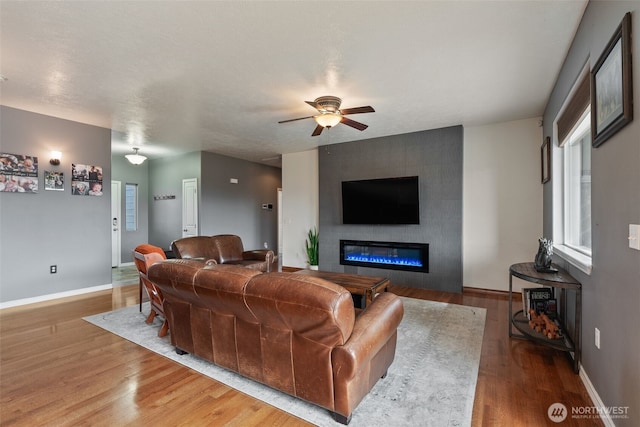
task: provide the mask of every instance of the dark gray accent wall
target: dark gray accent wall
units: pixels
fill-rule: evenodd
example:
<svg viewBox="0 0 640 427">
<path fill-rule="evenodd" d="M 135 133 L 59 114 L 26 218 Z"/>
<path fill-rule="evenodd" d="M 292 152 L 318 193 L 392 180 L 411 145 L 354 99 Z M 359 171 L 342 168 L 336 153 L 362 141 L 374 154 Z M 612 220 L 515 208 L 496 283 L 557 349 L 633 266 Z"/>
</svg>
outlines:
<svg viewBox="0 0 640 427">
<path fill-rule="evenodd" d="M 585 63 L 592 69 L 626 12 L 632 11 L 632 49 L 634 120 L 599 147 L 592 150 L 592 255 L 593 268 L 590 276 L 556 257 L 556 261 L 569 270 L 583 285 L 582 362 L 586 373 L 605 406 L 628 407 L 627 417 L 614 419 L 617 426 L 636 426 L 640 421 L 640 406 L 638 400 L 640 393 L 640 365 L 638 357 L 640 353 L 640 334 L 636 328 L 640 323 L 640 252 L 628 247 L 628 224 L 640 224 L 640 60 L 640 2 L 589 2 L 544 114 L 544 136 L 553 136 L 553 122 Z M 551 182 L 544 186 L 544 229 L 547 236 L 552 235 L 552 183 L 558 177 L 553 177 Z M 594 330 L 596 326 L 601 332 L 601 350 L 594 346 Z"/>
<path fill-rule="evenodd" d="M 120 228 L 121 232 L 121 263 L 128 263 L 133 262 L 133 256 L 132 252 L 135 246 L 149 242 L 149 166 L 149 162 L 147 161 L 140 165 L 133 165 L 121 154 L 112 156 L 112 180 L 121 181 L 121 219 L 122 223 Z M 126 195 L 125 190 L 125 184 L 138 184 L 138 214 L 137 229 L 130 231 L 126 230 L 125 223 L 125 211 L 126 207 L 125 200 Z"/>
<path fill-rule="evenodd" d="M 189 154 L 150 161 L 149 172 L 149 242 L 153 244 L 167 249 L 172 241 L 182 236 L 182 179 L 198 178 L 199 228 L 199 235 L 234 234 L 240 235 L 246 250 L 262 248 L 265 242 L 273 249 L 277 248 L 277 190 L 281 185 L 281 169 L 207 152 L 195 152 Z M 154 195 L 176 195 L 175 199 L 153 201 Z M 262 210 L 262 204 L 272 204 L 272 210 Z M 238 179 L 238 184 L 229 183 L 231 178 Z"/>
<path fill-rule="evenodd" d="M 33 113 L 0 105 L 0 151 L 11 153 L 38 156 L 38 194 L 0 193 L 0 301 L 5 302 L 76 290 L 91 287 L 111 284 L 111 229 L 110 225 L 111 133 L 109 129 L 102 128 Z M 75 196 L 71 194 L 71 163 L 101 166 L 103 170 L 103 196 Z M 64 191 L 44 191 L 44 170 L 55 170 L 64 172 Z M 62 151 L 62 162 L 58 167 L 49 164 L 51 150 Z M 49 274 L 49 265 L 58 265 L 58 274 Z"/>
<path fill-rule="evenodd" d="M 322 270 L 388 277 L 393 284 L 455 292 L 462 292 L 462 198 L 463 126 L 445 128 L 324 146 L 318 148 L 319 160 L 320 250 L 319 263 Z M 407 176 L 419 176 L 420 196 L 420 225 L 342 225 L 341 181 Z M 339 262 L 339 243 L 340 239 L 429 243 L 429 273 L 421 273 L 362 267 L 342 266 Z"/>
<path fill-rule="evenodd" d="M 202 152 L 202 180 L 200 229 L 202 235 L 235 234 L 241 237 L 246 250 L 262 248 L 266 242 L 270 249 L 277 250 L 277 190 L 281 185 L 281 169 L 207 152 Z M 271 204 L 273 209 L 262 209 L 263 204 Z M 237 185 L 230 182 L 231 178 L 238 180 Z"/>
</svg>

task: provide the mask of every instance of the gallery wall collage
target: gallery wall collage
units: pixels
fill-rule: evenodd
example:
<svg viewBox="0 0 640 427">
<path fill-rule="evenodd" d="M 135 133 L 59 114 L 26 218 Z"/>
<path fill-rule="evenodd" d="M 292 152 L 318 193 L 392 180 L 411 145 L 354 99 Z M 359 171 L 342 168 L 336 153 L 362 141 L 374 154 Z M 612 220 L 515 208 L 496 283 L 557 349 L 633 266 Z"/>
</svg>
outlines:
<svg viewBox="0 0 640 427">
<path fill-rule="evenodd" d="M 0 192 L 37 193 L 39 188 L 38 183 L 38 157 L 29 155 L 0 153 Z M 102 196 L 103 177 L 102 167 L 98 166 L 81 164 L 71 164 L 71 194 L 81 196 Z M 64 180 L 64 172 L 44 170 L 44 190 L 49 191 L 65 191 Z"/>
</svg>

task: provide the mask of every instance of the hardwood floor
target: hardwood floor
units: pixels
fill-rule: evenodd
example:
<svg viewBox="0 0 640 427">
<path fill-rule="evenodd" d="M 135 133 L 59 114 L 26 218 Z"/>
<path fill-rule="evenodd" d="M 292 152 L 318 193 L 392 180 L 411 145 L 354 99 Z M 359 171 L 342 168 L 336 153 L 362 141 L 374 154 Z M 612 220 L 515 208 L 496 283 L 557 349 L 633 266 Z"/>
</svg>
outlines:
<svg viewBox="0 0 640 427">
<path fill-rule="evenodd" d="M 111 426 L 129 425 L 286 426 L 308 425 L 304 421 L 234 390 L 84 321 L 82 317 L 138 303 L 138 284 L 54 302 L 0 310 L 0 424 L 4 426 L 74 425 Z M 574 374 L 566 354 L 525 341 L 509 339 L 507 332 L 507 301 L 504 296 L 473 292 L 453 294 L 394 286 L 390 289 L 398 295 L 487 308 L 487 317 L 472 422 L 472 426 L 533 426 L 556 425 L 547 418 L 547 408 L 557 401 L 568 407 L 593 406 L 579 377 Z M 561 426 L 578 426 L 603 425 L 600 420 L 575 420 L 569 416 Z"/>
</svg>

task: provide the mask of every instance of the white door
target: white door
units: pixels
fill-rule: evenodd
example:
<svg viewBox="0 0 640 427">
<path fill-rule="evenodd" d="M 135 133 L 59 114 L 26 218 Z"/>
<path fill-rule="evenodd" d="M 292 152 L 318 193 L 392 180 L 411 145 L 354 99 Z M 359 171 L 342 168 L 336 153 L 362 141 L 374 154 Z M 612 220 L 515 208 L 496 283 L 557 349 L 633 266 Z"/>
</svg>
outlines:
<svg viewBox="0 0 640 427">
<path fill-rule="evenodd" d="M 112 267 L 118 267 L 120 264 L 121 242 L 120 226 L 121 220 L 121 182 L 117 181 L 112 181 L 111 186 L 111 218 L 112 240 Z"/>
<path fill-rule="evenodd" d="M 184 179 L 182 182 L 182 198 L 183 202 L 182 209 L 182 237 L 197 236 L 198 234 L 198 206 L 197 183 L 196 177 L 191 179 Z"/>
<path fill-rule="evenodd" d="M 277 223 L 278 231 L 277 229 L 278 237 L 278 244 L 277 248 L 279 259 L 282 260 L 283 246 L 283 237 L 282 214 L 282 188 L 277 188 Z"/>
</svg>

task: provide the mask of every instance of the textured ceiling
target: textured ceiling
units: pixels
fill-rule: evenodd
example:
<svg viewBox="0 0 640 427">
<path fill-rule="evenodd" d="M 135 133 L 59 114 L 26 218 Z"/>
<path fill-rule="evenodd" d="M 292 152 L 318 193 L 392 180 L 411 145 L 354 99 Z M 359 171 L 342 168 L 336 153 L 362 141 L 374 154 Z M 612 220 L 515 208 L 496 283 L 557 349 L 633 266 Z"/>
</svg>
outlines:
<svg viewBox="0 0 640 427">
<path fill-rule="evenodd" d="M 153 158 L 181 152 L 204 150 L 259 162 L 286 153 L 302 151 L 321 145 L 463 124 L 478 125 L 542 116 L 544 107 L 586 5 L 586 1 L 473 1 L 375 2 L 187 1 L 21 2 L 1 0 L 0 5 L 0 73 L 8 79 L 0 84 L 0 102 L 4 105 L 113 129 L 113 153 L 129 152 L 132 145 L 141 147 L 141 153 Z M 278 125 L 279 120 L 311 115 L 316 111 L 303 102 L 324 95 L 334 95 L 343 98 L 343 108 L 371 105 L 377 112 L 349 117 L 370 125 L 363 133 L 342 124 L 311 138 L 315 123 L 311 119 Z"/>
</svg>

